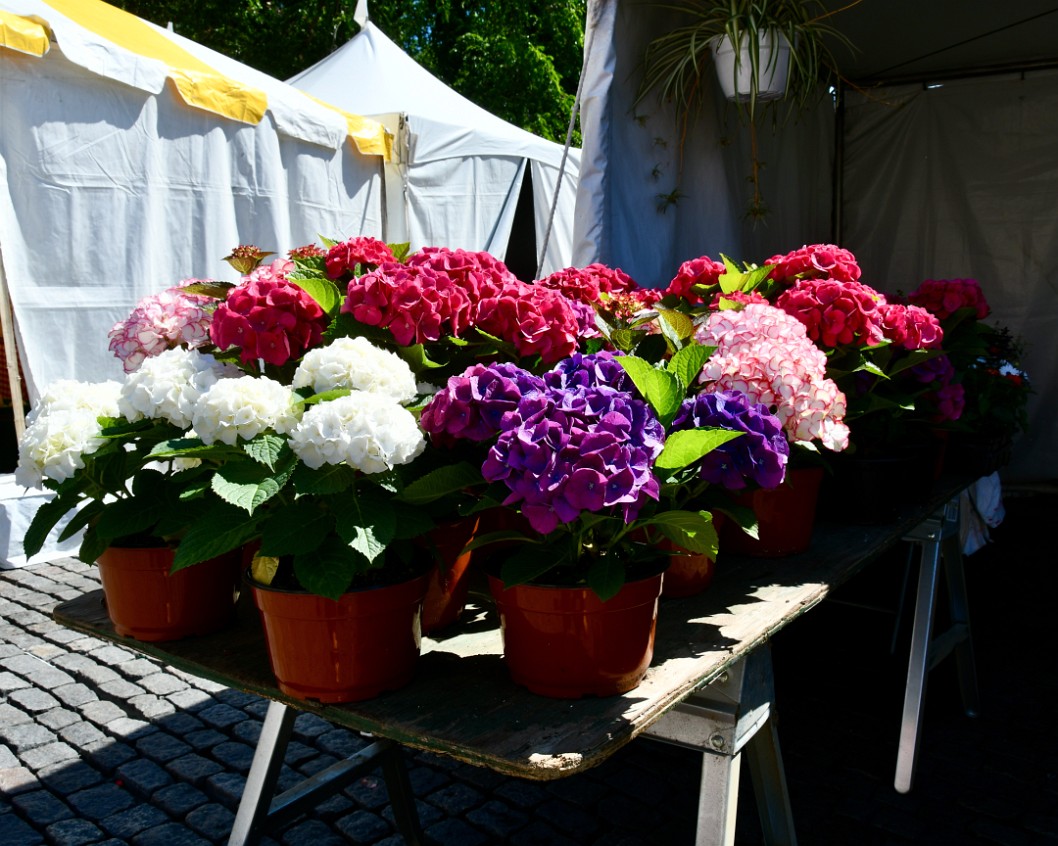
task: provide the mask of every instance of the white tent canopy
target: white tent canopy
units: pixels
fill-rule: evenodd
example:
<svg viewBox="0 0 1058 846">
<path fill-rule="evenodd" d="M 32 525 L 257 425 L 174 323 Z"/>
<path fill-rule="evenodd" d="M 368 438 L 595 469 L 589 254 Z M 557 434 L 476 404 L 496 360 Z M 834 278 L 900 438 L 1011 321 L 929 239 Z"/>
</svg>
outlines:
<svg viewBox="0 0 1058 846">
<path fill-rule="evenodd" d="M 370 21 L 364 20 L 360 33 L 325 59 L 287 81 L 293 85 L 321 99 L 358 114 L 377 116 L 399 114 L 408 130 L 397 151 L 404 208 L 388 208 L 392 240 L 409 240 L 413 249 L 434 245 L 485 251 L 505 258 L 518 198 L 527 163 L 532 177 L 536 241 L 543 244 L 561 171 L 562 186 L 543 264 L 543 273 L 569 266 L 579 155 L 579 150 L 571 149 L 564 158 L 563 146 L 539 137 L 506 122 L 453 91 L 409 57 Z"/>
<path fill-rule="evenodd" d="M 141 298 L 190 277 L 234 280 L 238 275 L 222 259 L 236 245 L 247 242 L 277 253 L 326 237 L 381 236 L 381 164 L 388 140 L 382 126 L 319 103 L 293 88 L 97 0 L 0 0 L 0 277 L 10 292 L 23 368 L 31 401 L 56 378 L 99 380 L 121 376 L 121 364 L 107 349 L 107 332 Z"/>
<path fill-rule="evenodd" d="M 687 21 L 668 9 L 621 0 L 591 0 L 585 43 L 591 44 L 582 117 L 584 144 L 573 263 L 600 261 L 620 266 L 643 285 L 666 286 L 682 261 L 705 254 L 758 262 L 809 243 L 837 241 L 857 255 L 865 282 L 882 291 L 910 291 L 926 278 L 977 278 L 993 309 L 989 322 L 1008 327 L 1027 342 L 1026 368 L 1036 391 L 1029 401 L 1030 430 L 1017 441 L 1008 478 L 1058 479 L 1058 282 L 1058 42 L 1058 12 L 1050 0 L 1000 5 L 987 0 L 961 0 L 926 9 L 911 0 L 867 0 L 856 7 L 834 0 L 829 5 L 847 10 L 832 19 L 860 48 L 842 69 L 847 77 L 884 81 L 883 68 L 902 75 L 886 88 L 850 88 L 842 121 L 827 97 L 815 112 L 774 130 L 765 124 L 759 134 L 768 217 L 756 226 L 745 219 L 748 139 L 715 84 L 705 86 L 703 108 L 684 139 L 679 136 L 671 106 L 650 97 L 633 110 L 640 62 L 648 40 Z M 683 195 L 662 206 L 656 199 L 676 186 Z"/>
</svg>

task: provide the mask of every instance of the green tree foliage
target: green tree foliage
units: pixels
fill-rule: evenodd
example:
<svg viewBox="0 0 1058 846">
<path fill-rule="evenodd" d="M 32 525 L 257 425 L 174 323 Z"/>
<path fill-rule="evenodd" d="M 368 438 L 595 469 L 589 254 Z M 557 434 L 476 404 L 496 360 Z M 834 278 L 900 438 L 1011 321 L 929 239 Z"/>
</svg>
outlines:
<svg viewBox="0 0 1058 846">
<path fill-rule="evenodd" d="M 371 20 L 413 58 L 464 96 L 508 121 L 552 140 L 564 141 L 581 67 L 586 0 L 545 0 L 533 4 L 521 0 L 375 0 L 369 5 Z M 319 61 L 359 31 L 353 19 L 356 0 L 111 0 L 115 5 L 164 27 L 170 23 L 178 33 L 282 80 Z"/>
</svg>

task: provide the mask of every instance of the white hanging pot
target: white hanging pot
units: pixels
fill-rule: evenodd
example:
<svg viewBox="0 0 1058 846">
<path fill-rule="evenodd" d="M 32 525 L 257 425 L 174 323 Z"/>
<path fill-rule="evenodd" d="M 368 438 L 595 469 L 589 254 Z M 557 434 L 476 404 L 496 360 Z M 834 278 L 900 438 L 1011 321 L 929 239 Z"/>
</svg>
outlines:
<svg viewBox="0 0 1058 846">
<path fill-rule="evenodd" d="M 757 93 L 757 101 L 778 99 L 785 95 L 790 59 L 790 43 L 780 31 L 768 31 L 760 35 L 758 61 L 759 75 Z M 749 101 L 752 89 L 752 67 L 748 50 L 743 45 L 740 53 L 736 51 L 726 36 L 719 36 L 711 42 L 719 81 L 727 99 L 742 102 Z"/>
</svg>

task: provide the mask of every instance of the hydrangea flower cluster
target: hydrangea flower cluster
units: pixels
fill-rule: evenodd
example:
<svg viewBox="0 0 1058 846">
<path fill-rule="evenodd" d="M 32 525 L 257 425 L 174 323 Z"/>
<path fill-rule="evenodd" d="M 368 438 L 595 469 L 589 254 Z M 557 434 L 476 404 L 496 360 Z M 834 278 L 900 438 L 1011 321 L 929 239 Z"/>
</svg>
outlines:
<svg viewBox="0 0 1058 846">
<path fill-rule="evenodd" d="M 959 420 L 965 407 L 965 393 L 963 385 L 955 382 L 956 370 L 947 355 L 940 355 L 913 366 L 910 371 L 911 375 L 917 382 L 930 386 L 924 400 L 933 410 L 931 422 L 938 423 Z"/>
<path fill-rule="evenodd" d="M 414 375 L 406 363 L 395 353 L 375 347 L 364 337 L 336 339 L 328 345 L 311 350 L 304 355 L 293 376 L 292 388 L 310 387 L 316 393 L 342 389 L 365 391 L 386 396 L 399 403 L 411 402 L 418 395 Z"/>
<path fill-rule="evenodd" d="M 462 439 L 480 442 L 495 436 L 504 428 L 505 420 L 516 412 L 522 397 L 542 393 L 545 387 L 543 380 L 512 363 L 499 362 L 490 365 L 474 364 L 460 376 L 450 378 L 445 389 L 438 391 L 422 411 L 421 422 L 424 429 L 434 437 Z"/>
<path fill-rule="evenodd" d="M 926 309 L 932 313 L 940 320 L 944 320 L 960 309 L 965 308 L 972 308 L 977 319 L 981 320 L 987 317 L 991 310 L 978 282 L 974 279 L 953 279 L 941 280 L 927 279 L 921 283 L 917 289 L 908 295 L 910 302 Z"/>
<path fill-rule="evenodd" d="M 335 280 L 352 278 L 359 265 L 361 272 L 373 270 L 384 263 L 395 261 L 395 256 L 389 246 L 379 239 L 364 236 L 351 238 L 343 242 L 330 247 L 325 256 L 326 275 Z"/>
<path fill-rule="evenodd" d="M 16 482 L 26 488 L 39 487 L 45 477 L 60 482 L 71 477 L 84 466 L 84 456 L 95 452 L 107 441 L 101 437 L 100 417 L 118 417 L 118 402 L 121 386 L 120 382 L 86 383 L 70 380 L 60 380 L 49 386 L 34 409 L 27 417 L 27 427 L 19 443 L 19 455 L 15 473 Z"/>
<path fill-rule="evenodd" d="M 312 406 L 290 433 L 289 443 L 295 454 L 311 469 L 345 463 L 366 474 L 380 473 L 414 460 L 425 449 L 425 440 L 413 414 L 389 396 L 355 389 L 348 395 Z"/>
<path fill-rule="evenodd" d="M 774 489 L 784 481 L 790 448 L 780 421 L 765 405 L 752 402 L 745 394 L 738 391 L 705 392 L 685 399 L 669 431 L 707 427 L 723 428 L 744 434 L 715 448 L 698 462 L 700 478 L 710 483 L 720 485 L 729 490 L 740 490 L 752 484 L 765 489 Z"/>
<path fill-rule="evenodd" d="M 781 309 L 769 305 L 753 303 L 739 309 L 711 313 L 695 335 L 700 343 L 718 347 L 698 377 L 706 391 L 736 390 L 745 393 L 752 401 L 773 408 L 791 442 L 819 440 L 828 450 L 841 451 L 848 446 L 849 430 L 843 420 L 846 408 L 845 396 L 831 379 L 826 378 L 826 356 L 809 338 L 802 323 Z"/>
<path fill-rule="evenodd" d="M 210 328 L 212 340 L 221 351 L 234 346 L 240 348 L 240 360 L 245 364 L 261 359 L 269 364 L 280 366 L 319 344 L 327 324 L 327 316 L 319 304 L 304 290 L 286 279 L 285 274 L 294 268 L 289 260 L 278 260 L 271 265 L 257 269 L 244 278 L 243 282 L 228 293 L 226 300 L 217 307 Z"/>
<path fill-rule="evenodd" d="M 647 498 L 657 499 L 660 487 L 652 467 L 664 444 L 664 429 L 649 405 L 629 392 L 604 383 L 616 363 L 608 352 L 567 361 L 540 379 L 526 373 L 518 377 L 511 365 L 492 365 L 454 377 L 423 411 L 422 424 L 430 434 L 464 430 L 477 434 L 497 422 L 498 436 L 481 468 L 486 481 L 502 481 L 511 492 L 503 504 L 517 504 L 533 528 L 544 535 L 577 519 L 583 511 L 598 512 L 609 509 L 621 515 L 626 523 L 633 521 Z M 480 406 L 474 398 L 483 383 L 497 387 Z M 493 369 L 497 379 L 483 378 L 484 371 Z M 448 422 L 450 415 L 460 419 L 455 425 Z M 515 392 L 521 394 L 512 409 Z M 477 387 L 467 383 L 476 378 Z"/>
<path fill-rule="evenodd" d="M 920 306 L 895 303 L 883 303 L 879 306 L 882 333 L 894 344 L 908 350 L 923 349 L 935 349 L 940 347 L 943 340 L 943 330 L 937 317 L 933 314 Z"/>
<path fill-rule="evenodd" d="M 180 286 L 198 280 L 186 280 L 180 285 L 141 299 L 126 319 L 115 324 L 108 333 L 110 350 L 121 360 L 126 374 L 136 371 L 147 358 L 177 346 L 198 347 L 209 343 L 211 313 L 202 303 L 201 298 L 183 293 Z"/>
<path fill-rule="evenodd" d="M 847 283 L 831 278 L 809 278 L 798 280 L 778 296 L 775 305 L 798 319 L 805 327 L 809 338 L 828 349 L 842 345 L 875 346 L 885 339 L 882 332 L 879 306 L 885 298 L 869 287 L 858 283 Z"/>
<path fill-rule="evenodd" d="M 697 304 L 703 302 L 702 298 L 692 290 L 693 286 L 698 285 L 708 286 L 715 285 L 726 269 L 724 264 L 707 256 L 703 256 L 683 262 L 678 270 L 676 275 L 670 282 L 664 293 L 677 296 L 693 304 Z"/>
<path fill-rule="evenodd" d="M 421 249 L 407 259 L 407 264 L 416 267 L 427 267 L 450 278 L 473 299 L 502 288 L 509 283 L 515 283 L 519 281 L 503 262 L 486 252 L 428 246 Z"/>
<path fill-rule="evenodd" d="M 202 396 L 220 379 L 237 377 L 242 373 L 233 366 L 216 361 L 212 356 L 198 351 L 175 348 L 145 361 L 139 370 L 127 376 L 120 392 L 119 411 L 130 423 L 145 418 L 167 420 L 177 427 L 186 429 L 190 426 L 194 412 Z"/>
<path fill-rule="evenodd" d="M 768 259 L 764 264 L 774 266 L 768 277 L 784 284 L 793 284 L 797 279 L 812 278 L 829 278 L 844 282 L 856 282 L 860 279 L 861 271 L 855 257 L 849 250 L 831 244 L 808 245 L 784 255 L 777 255 Z"/>
<path fill-rule="evenodd" d="M 280 434 L 288 434 L 299 421 L 297 398 L 288 387 L 267 377 L 246 375 L 237 378 L 221 379 L 202 395 L 193 413 L 192 424 L 199 438 L 208 445 L 218 441 L 228 445 L 235 445 L 239 439 L 249 440 L 270 429 Z"/>
<path fill-rule="evenodd" d="M 538 280 L 536 284 L 559 292 L 571 300 L 590 305 L 599 302 L 601 294 L 627 293 L 639 287 L 628 274 L 618 268 L 612 268 L 600 263 L 594 263 L 582 268 L 570 267 L 557 271 L 542 279 Z"/>
</svg>

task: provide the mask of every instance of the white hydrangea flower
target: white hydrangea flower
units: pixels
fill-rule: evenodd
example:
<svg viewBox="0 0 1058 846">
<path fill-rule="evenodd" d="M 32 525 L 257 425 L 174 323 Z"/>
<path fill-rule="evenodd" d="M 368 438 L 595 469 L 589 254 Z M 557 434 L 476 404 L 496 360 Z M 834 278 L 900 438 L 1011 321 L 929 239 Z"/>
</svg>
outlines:
<svg viewBox="0 0 1058 846">
<path fill-rule="evenodd" d="M 425 441 L 414 415 L 398 403 L 387 397 L 362 391 L 353 391 L 350 395 L 310 407 L 291 434 L 289 441 L 291 448 L 306 465 L 315 469 L 327 464 L 347 463 L 363 473 L 379 473 L 414 460 L 424 449 Z"/>
<path fill-rule="evenodd" d="M 95 452 L 107 441 L 100 436 L 101 428 L 95 410 L 56 408 L 39 414 L 27 428 L 19 444 L 19 456 L 14 478 L 18 484 L 28 488 L 40 487 L 44 477 L 60 482 L 73 476 L 77 470 L 84 467 L 84 456 Z"/>
<path fill-rule="evenodd" d="M 218 381 L 202 396 L 193 414 L 193 426 L 199 437 L 208 445 L 217 441 L 233 446 L 241 438 L 248 441 L 269 428 L 282 435 L 290 432 L 298 422 L 298 399 L 289 388 L 272 379 L 247 375 Z"/>
<path fill-rule="evenodd" d="M 60 411 L 86 411 L 95 416 L 120 417 L 119 400 L 122 384 L 112 380 L 99 383 L 90 383 L 73 380 L 57 380 L 49 385 L 42 394 L 36 406 L 26 417 L 27 426 L 31 424 L 42 415 Z"/>
<path fill-rule="evenodd" d="M 190 426 L 194 411 L 202 395 L 220 379 L 237 377 L 241 372 L 233 366 L 216 361 L 212 356 L 195 350 L 177 347 L 145 359 L 138 370 L 128 374 L 121 389 L 120 412 L 130 423 L 145 417 L 152 419 L 163 418 L 181 428 Z"/>
<path fill-rule="evenodd" d="M 314 348 L 305 354 L 294 375 L 292 384 L 295 389 L 311 386 L 316 393 L 342 388 L 363 391 L 387 396 L 403 404 L 415 399 L 417 394 L 414 374 L 408 364 L 395 353 L 374 346 L 365 338 L 339 338 L 327 346 Z"/>
</svg>

